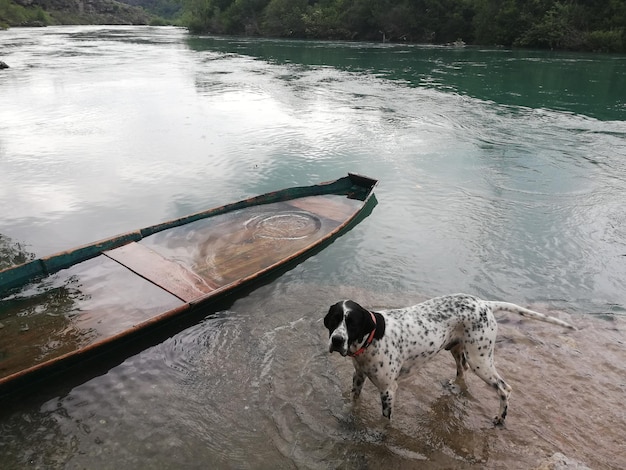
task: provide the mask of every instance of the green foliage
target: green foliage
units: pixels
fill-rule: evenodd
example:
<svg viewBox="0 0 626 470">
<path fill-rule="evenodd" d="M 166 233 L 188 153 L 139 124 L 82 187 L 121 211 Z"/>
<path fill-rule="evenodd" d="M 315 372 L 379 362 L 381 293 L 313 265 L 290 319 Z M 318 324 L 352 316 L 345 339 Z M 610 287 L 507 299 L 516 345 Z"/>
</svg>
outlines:
<svg viewBox="0 0 626 470">
<path fill-rule="evenodd" d="M 271 0 L 264 11 L 263 31 L 268 35 L 272 36 L 287 37 L 295 36 L 296 37 L 302 37 L 305 35 L 306 25 L 305 21 L 307 9 L 309 5 L 307 0 Z"/>
<path fill-rule="evenodd" d="M 626 30 L 622 28 L 608 31 L 592 31 L 585 34 L 584 38 L 584 42 L 588 50 L 599 52 L 622 52 L 626 50 Z"/>
<path fill-rule="evenodd" d="M 476 42 L 483 44 L 511 46 L 517 37 L 530 27 L 531 20 L 523 7 L 524 0 L 478 0 L 474 2 L 475 14 L 473 20 Z"/>
<path fill-rule="evenodd" d="M 619 16 L 626 19 L 626 10 L 623 2 L 600 2 L 593 4 L 587 4 L 572 2 L 563 3 L 557 1 L 515 41 L 515 45 L 526 47 L 535 47 L 555 49 L 584 50 L 612 52 L 625 51 L 623 23 L 619 23 Z M 611 28 L 607 30 L 595 28 Z M 616 24 L 623 26 L 615 28 Z"/>
<path fill-rule="evenodd" d="M 43 26 L 51 24 L 51 20 L 50 15 L 39 6 L 27 8 L 16 4 L 9 0 L 0 0 L 0 27 L 19 26 Z"/>
<path fill-rule="evenodd" d="M 89 12 L 79 9 L 79 4 L 73 1 L 39 0 L 35 1 L 27 0 L 20 0 L 20 5 L 12 0 L 0 0 L 0 25 L 13 26 L 42 26 L 64 24 L 146 24 L 150 17 L 143 9 L 137 8 L 112 0 L 100 0 L 89 3 L 89 8 L 84 8 Z"/>
<path fill-rule="evenodd" d="M 260 33 L 260 24 L 264 10 L 268 6 L 269 0 L 235 0 L 230 6 L 225 9 L 225 13 L 221 17 L 221 22 L 226 33 L 233 34 L 241 34 L 254 35 Z"/>
<path fill-rule="evenodd" d="M 157 19 L 152 19 L 151 24 L 155 25 L 164 24 L 171 24 L 175 20 L 179 18 L 182 13 L 182 0 L 117 0 L 126 4 L 142 8 L 149 13 L 160 18 Z"/>
<path fill-rule="evenodd" d="M 183 0 L 185 4 L 184 22 L 192 32 L 202 32 L 240 34 L 255 34 L 269 36 L 307 38 L 377 40 L 424 42 L 450 42 L 460 37 L 473 38 L 472 22 L 476 0 Z"/>
<path fill-rule="evenodd" d="M 149 25 L 152 26 L 165 26 L 172 25 L 172 20 L 169 20 L 162 17 L 155 17 L 150 20 Z"/>
<path fill-rule="evenodd" d="M 528 47 L 548 47 L 551 49 L 571 49 L 581 45 L 582 38 L 580 33 L 574 25 L 576 20 L 576 7 L 572 4 L 564 4 L 557 1 L 549 11 L 547 11 L 539 21 L 531 25 L 516 41 L 516 45 Z"/>
</svg>

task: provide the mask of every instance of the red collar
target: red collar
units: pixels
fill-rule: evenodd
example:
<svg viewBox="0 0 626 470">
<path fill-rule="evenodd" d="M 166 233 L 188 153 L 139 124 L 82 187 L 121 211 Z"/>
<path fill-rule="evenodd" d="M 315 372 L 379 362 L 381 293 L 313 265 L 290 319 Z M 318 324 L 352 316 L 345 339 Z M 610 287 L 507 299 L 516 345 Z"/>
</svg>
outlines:
<svg viewBox="0 0 626 470">
<path fill-rule="evenodd" d="M 348 354 L 352 357 L 355 357 L 360 355 L 365 352 L 365 351 L 369 346 L 372 342 L 374 338 L 376 332 L 377 326 L 376 318 L 374 314 L 370 311 L 370 314 L 374 323 L 374 327 L 372 331 L 370 333 L 366 341 L 361 348 L 352 354 Z"/>
</svg>

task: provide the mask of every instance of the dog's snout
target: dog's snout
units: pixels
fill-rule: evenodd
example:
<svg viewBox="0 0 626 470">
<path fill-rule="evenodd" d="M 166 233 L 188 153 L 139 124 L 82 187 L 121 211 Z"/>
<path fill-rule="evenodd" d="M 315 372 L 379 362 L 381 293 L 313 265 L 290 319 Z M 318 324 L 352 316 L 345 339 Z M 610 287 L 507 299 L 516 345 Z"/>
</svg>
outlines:
<svg viewBox="0 0 626 470">
<path fill-rule="evenodd" d="M 346 349 L 346 338 L 341 335 L 334 335 L 330 337 L 329 352 L 331 353 L 337 351 L 343 356 L 345 356 L 347 352 Z"/>
</svg>

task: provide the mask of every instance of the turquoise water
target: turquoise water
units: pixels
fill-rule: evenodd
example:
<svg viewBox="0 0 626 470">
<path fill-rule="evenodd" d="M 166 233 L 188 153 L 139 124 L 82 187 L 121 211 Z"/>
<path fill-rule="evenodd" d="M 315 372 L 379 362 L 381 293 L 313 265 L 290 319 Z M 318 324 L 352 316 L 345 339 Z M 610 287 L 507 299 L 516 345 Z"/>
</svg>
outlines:
<svg viewBox="0 0 626 470">
<path fill-rule="evenodd" d="M 297 64 L 315 67 L 326 66 L 346 71 L 370 74 L 416 87 L 426 87 L 459 94 L 504 105 L 550 109 L 584 115 L 602 120 L 623 120 L 626 116 L 626 65 L 624 56 L 618 55 L 499 49 L 431 47 L 413 45 L 312 42 L 284 41 L 243 39 L 201 38 L 194 37 L 187 40 L 190 47 L 197 50 L 208 50 L 244 54 L 279 64 Z"/>
<path fill-rule="evenodd" d="M 334 466 L 363 452 L 375 435 L 363 434 L 361 444 L 347 449 L 340 443 L 354 435 L 351 422 L 339 427 L 324 411 L 307 409 L 306 400 L 291 403 L 295 395 L 308 398 L 323 410 L 327 395 L 340 398 L 348 383 L 325 370 L 324 331 L 319 319 L 337 298 L 360 295 L 376 307 L 399 306 L 419 298 L 462 291 L 490 298 L 559 309 L 576 314 L 625 313 L 626 301 L 626 56 L 368 44 L 189 37 L 183 29 L 96 26 L 0 30 L 0 59 L 12 67 L 0 72 L 0 235 L 3 263 L 18 253 L 42 256 L 129 230 L 271 190 L 333 179 L 352 171 L 378 178 L 378 205 L 365 221 L 320 253 L 196 325 L 69 387 L 51 388 L 58 397 L 26 403 L 21 411 L 2 418 L 2 448 L 16 466 L 31 461 L 40 466 L 112 468 L 111 462 L 133 462 L 137 468 L 180 468 L 200 461 L 239 468 L 262 468 L 268 461 L 279 467 Z M 404 459 L 447 462 L 445 449 L 403 447 L 408 435 L 394 442 Z"/>
</svg>

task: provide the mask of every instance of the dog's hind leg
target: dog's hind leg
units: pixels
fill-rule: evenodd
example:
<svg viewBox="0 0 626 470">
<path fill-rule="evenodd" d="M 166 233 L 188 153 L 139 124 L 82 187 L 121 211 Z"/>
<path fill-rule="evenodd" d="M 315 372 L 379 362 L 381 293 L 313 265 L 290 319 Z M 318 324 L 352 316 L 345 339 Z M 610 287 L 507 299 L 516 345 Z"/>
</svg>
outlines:
<svg viewBox="0 0 626 470">
<path fill-rule="evenodd" d="M 496 390 L 500 399 L 499 412 L 493 420 L 494 425 L 503 425 L 507 414 L 510 396 L 512 389 L 502 378 L 498 373 L 493 364 L 493 352 L 485 352 L 486 348 L 481 350 L 476 349 L 476 344 L 473 344 L 468 350 L 469 355 L 468 359 L 471 370 L 490 386 Z M 482 357 L 480 354 L 484 354 Z"/>
<path fill-rule="evenodd" d="M 451 353 L 455 360 L 457 371 L 456 377 L 457 381 L 463 380 L 464 376 L 464 371 L 468 370 L 469 366 L 467 362 L 467 357 L 465 351 L 464 346 L 460 341 L 449 348 Z"/>
<path fill-rule="evenodd" d="M 500 405 L 498 414 L 493 420 L 494 426 L 503 425 L 508 411 L 509 400 L 512 390 L 512 389 L 497 373 L 494 368 L 488 379 L 481 377 L 486 382 L 496 389 L 500 399 Z"/>
</svg>

